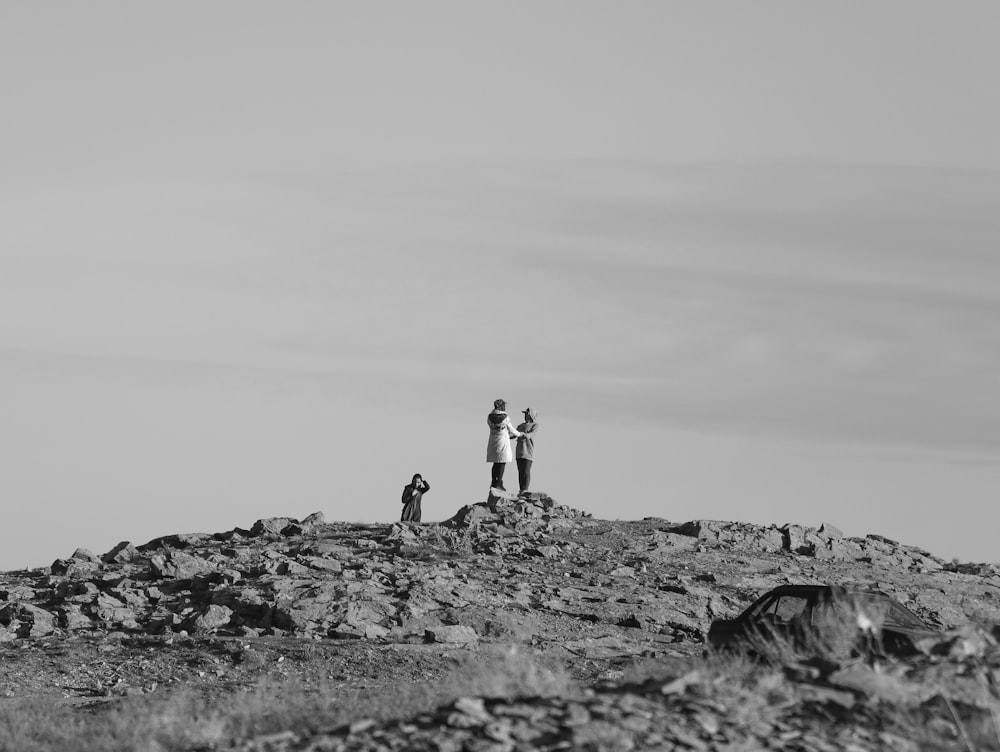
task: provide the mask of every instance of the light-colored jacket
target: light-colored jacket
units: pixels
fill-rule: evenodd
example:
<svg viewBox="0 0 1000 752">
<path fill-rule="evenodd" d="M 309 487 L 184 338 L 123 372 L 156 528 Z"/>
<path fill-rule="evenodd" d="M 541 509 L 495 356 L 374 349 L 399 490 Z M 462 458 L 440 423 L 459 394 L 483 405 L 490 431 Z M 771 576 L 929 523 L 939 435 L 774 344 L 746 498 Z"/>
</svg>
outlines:
<svg viewBox="0 0 1000 752">
<path fill-rule="evenodd" d="M 506 463 L 512 461 L 513 455 L 510 438 L 520 436 L 519 432 L 515 429 L 506 413 L 500 410 L 494 409 L 488 416 L 487 421 L 490 429 L 487 450 L 487 462 L 496 463 Z"/>
</svg>

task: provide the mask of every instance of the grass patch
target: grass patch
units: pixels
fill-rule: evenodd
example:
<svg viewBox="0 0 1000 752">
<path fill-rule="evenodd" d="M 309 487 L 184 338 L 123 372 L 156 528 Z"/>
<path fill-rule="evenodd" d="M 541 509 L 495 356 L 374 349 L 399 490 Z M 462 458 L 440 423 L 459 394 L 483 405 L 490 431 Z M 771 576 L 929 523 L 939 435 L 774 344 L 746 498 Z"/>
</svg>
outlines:
<svg viewBox="0 0 1000 752">
<path fill-rule="evenodd" d="M 59 749 L 87 752 L 184 752 L 224 748 L 239 740 L 290 730 L 300 734 L 325 731 L 366 718 L 381 721 L 414 717 L 463 696 L 501 697 L 566 695 L 578 692 L 564 666 L 513 648 L 498 652 L 464 657 L 442 679 L 432 682 L 412 682 L 390 687 L 350 690 L 329 682 L 309 683 L 297 678 L 263 680 L 248 690 L 212 695 L 197 687 L 184 687 L 83 708 L 72 708 L 54 701 L 14 700 L 0 707 L 0 750 L 43 752 Z"/>
</svg>

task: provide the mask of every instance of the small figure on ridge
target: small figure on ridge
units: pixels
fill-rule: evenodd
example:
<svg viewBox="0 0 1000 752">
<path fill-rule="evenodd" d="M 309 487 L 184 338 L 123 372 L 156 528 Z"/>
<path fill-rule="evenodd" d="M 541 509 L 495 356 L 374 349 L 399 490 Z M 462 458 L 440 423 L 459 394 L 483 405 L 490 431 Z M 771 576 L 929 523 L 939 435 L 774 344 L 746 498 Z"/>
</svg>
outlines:
<svg viewBox="0 0 1000 752">
<path fill-rule="evenodd" d="M 491 487 L 506 490 L 503 484 L 503 477 L 506 466 L 513 458 L 510 438 L 515 438 L 521 435 L 513 426 L 506 412 L 506 403 L 502 398 L 494 401 L 494 408 L 488 416 L 487 422 L 490 430 L 487 451 L 487 461 L 492 463 Z"/>
<path fill-rule="evenodd" d="M 520 493 L 526 493 L 529 489 L 533 459 L 534 439 L 539 427 L 537 420 L 537 413 L 531 408 L 527 408 L 522 412 L 525 419 L 516 429 L 522 435 L 517 439 L 516 454 L 516 463 L 518 471 L 519 489 Z"/>
<path fill-rule="evenodd" d="M 419 523 L 421 520 L 421 500 L 423 495 L 429 491 L 430 487 L 429 483 L 424 480 L 420 474 L 415 474 L 410 484 L 404 487 L 402 494 L 403 511 L 401 517 L 401 522 L 414 522 Z"/>
</svg>

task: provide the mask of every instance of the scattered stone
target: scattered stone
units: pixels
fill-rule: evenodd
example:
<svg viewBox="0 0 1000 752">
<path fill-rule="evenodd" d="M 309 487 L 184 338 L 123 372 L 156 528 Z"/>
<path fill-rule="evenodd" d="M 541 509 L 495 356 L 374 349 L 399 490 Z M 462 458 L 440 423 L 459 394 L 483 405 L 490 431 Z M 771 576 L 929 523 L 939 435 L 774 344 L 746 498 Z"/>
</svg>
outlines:
<svg viewBox="0 0 1000 752">
<path fill-rule="evenodd" d="M 665 548 L 687 550 L 691 550 L 697 546 L 697 537 L 663 530 L 657 530 L 650 534 L 650 545 L 654 548 Z"/>
<path fill-rule="evenodd" d="M 443 625 L 425 630 L 425 638 L 428 642 L 439 643 L 459 643 L 464 644 L 478 642 L 479 636 L 473 628 L 465 625 Z"/>
<path fill-rule="evenodd" d="M 43 608 L 29 604 L 20 604 L 17 608 L 17 620 L 21 623 L 17 633 L 21 637 L 37 638 L 51 634 L 55 628 L 55 616 Z"/>
<path fill-rule="evenodd" d="M 844 536 L 841 530 L 835 526 L 826 522 L 822 522 L 817 532 L 822 536 L 829 539 L 834 539 L 834 540 L 843 538 Z"/>
<path fill-rule="evenodd" d="M 903 707 L 912 707 L 927 699 L 927 694 L 935 692 L 933 688 L 920 689 L 912 684 L 892 675 L 876 671 L 867 666 L 855 665 L 836 671 L 829 675 L 828 680 L 831 686 L 851 690 L 870 700 L 889 703 Z"/>
<path fill-rule="evenodd" d="M 229 624 L 234 613 L 231 609 L 225 606 L 214 604 L 210 604 L 200 613 L 190 618 L 185 624 L 185 629 L 193 634 L 213 632 Z"/>
<path fill-rule="evenodd" d="M 369 658 L 381 651 L 411 649 L 414 656 L 445 655 L 459 662 L 491 643 L 563 657 L 591 684 L 573 696 L 469 697 L 399 722 L 359 721 L 342 730 L 273 738 L 276 750 L 321 749 L 763 749 L 906 749 L 896 728 L 877 726 L 879 708 L 904 708 L 923 717 L 943 718 L 949 702 L 963 718 L 992 708 L 990 690 L 1000 678 L 1000 629 L 969 629 L 927 639 L 907 664 L 826 664 L 795 659 L 740 697 L 747 704 L 736 723 L 723 711 L 743 682 L 723 682 L 709 670 L 687 671 L 672 662 L 700 654 L 711 619 L 736 614 L 763 592 L 785 582 L 875 583 L 932 623 L 953 627 L 974 614 L 985 622 L 1000 621 L 1000 568 L 993 565 L 945 564 L 924 551 L 881 536 L 848 538 L 827 522 L 815 528 L 790 523 L 779 527 L 707 520 L 675 524 L 657 518 L 638 522 L 596 522 L 541 493 L 519 495 L 492 491 L 485 502 L 464 507 L 444 525 L 326 523 L 318 512 L 298 522 L 286 516 L 258 520 L 250 530 L 165 536 L 138 548 L 124 541 L 100 558 L 82 548 L 44 570 L 7 573 L 0 580 L 0 641 L 10 653 L 31 650 L 73 632 L 79 644 L 117 636 L 133 650 L 140 639 L 169 644 L 231 644 L 245 639 L 287 637 L 306 655 L 316 643 Z M 219 646 L 201 668 L 206 682 L 253 661 L 218 661 Z M 138 682 L 116 684 L 113 676 L 101 685 L 108 698 L 143 691 Z M 635 684 L 623 683 L 632 667 L 660 666 L 658 677 Z M 342 685 L 340 657 L 330 663 L 330 677 Z M 236 749 L 264 743 L 261 736 Z"/>
<path fill-rule="evenodd" d="M 190 579 L 201 573 L 212 571 L 216 567 L 205 559 L 179 551 L 172 551 L 165 555 L 158 554 L 151 557 L 149 561 L 151 575 L 156 578 Z"/>
<path fill-rule="evenodd" d="M 814 551 L 813 547 L 806 542 L 806 530 L 801 526 L 789 523 L 782 526 L 780 529 L 784 537 L 784 548 L 789 551 L 805 555 L 811 555 Z"/>
<path fill-rule="evenodd" d="M 183 549 L 204 544 L 204 543 L 217 537 L 203 533 L 182 533 L 164 536 L 154 539 L 138 547 L 138 550 L 142 552 L 154 550 L 173 549 Z M 220 534 L 220 539 L 228 534 Z"/>
<path fill-rule="evenodd" d="M 285 517 L 274 517 L 272 518 L 260 519 L 255 522 L 250 530 L 250 535 L 254 537 L 266 536 L 277 537 L 282 535 L 284 530 L 293 524 L 298 524 L 296 519 Z"/>
<path fill-rule="evenodd" d="M 81 606 L 77 604 L 68 604 L 58 608 L 56 612 L 58 619 L 58 623 L 60 627 L 69 631 L 84 630 L 88 630 L 94 628 L 94 623 L 88 615 L 84 613 Z"/>
<path fill-rule="evenodd" d="M 122 563 L 131 562 L 139 556 L 137 549 L 128 541 L 123 541 L 118 544 L 112 549 L 101 557 L 101 561 L 105 563 Z"/>
<path fill-rule="evenodd" d="M 57 559 L 49 568 L 51 574 L 69 578 L 79 578 L 91 575 L 97 571 L 100 567 L 100 562 L 81 558 L 71 558 L 69 559 Z"/>
</svg>

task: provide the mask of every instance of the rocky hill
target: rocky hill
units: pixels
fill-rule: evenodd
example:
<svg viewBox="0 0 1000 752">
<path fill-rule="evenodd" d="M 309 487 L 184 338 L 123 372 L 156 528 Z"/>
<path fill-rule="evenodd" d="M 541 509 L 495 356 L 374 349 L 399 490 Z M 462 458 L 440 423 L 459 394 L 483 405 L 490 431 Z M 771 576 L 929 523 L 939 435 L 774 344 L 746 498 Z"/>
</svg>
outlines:
<svg viewBox="0 0 1000 752">
<path fill-rule="evenodd" d="M 140 700 L 153 714 L 181 690 L 195 688 L 207 706 L 223 708 L 232 696 L 267 690 L 311 704 L 317 697 L 341 703 L 340 716 L 321 710 L 308 718 L 220 731 L 213 737 L 162 734 L 151 749 L 367 750 L 372 749 L 849 749 L 998 748 L 1000 657 L 991 625 L 1000 622 L 1000 567 L 954 563 L 877 535 L 848 539 L 830 524 L 765 526 L 715 521 L 600 521 L 538 493 L 522 498 L 494 490 L 485 502 L 464 507 L 445 523 L 366 525 L 326 522 L 318 512 L 300 520 L 279 516 L 221 533 L 172 534 L 137 546 L 124 542 L 100 556 L 82 549 L 44 569 L 4 573 L 0 579 L 0 694 L 11 709 L 26 701 L 54 703 L 52 713 L 93 719 Z M 782 583 L 817 583 L 874 585 L 945 633 L 915 658 L 890 663 L 830 663 L 799 656 L 765 667 L 703 654 L 710 621 L 737 614 L 758 595 Z M 398 699 L 416 685 L 426 688 L 420 699 Z"/>
</svg>

